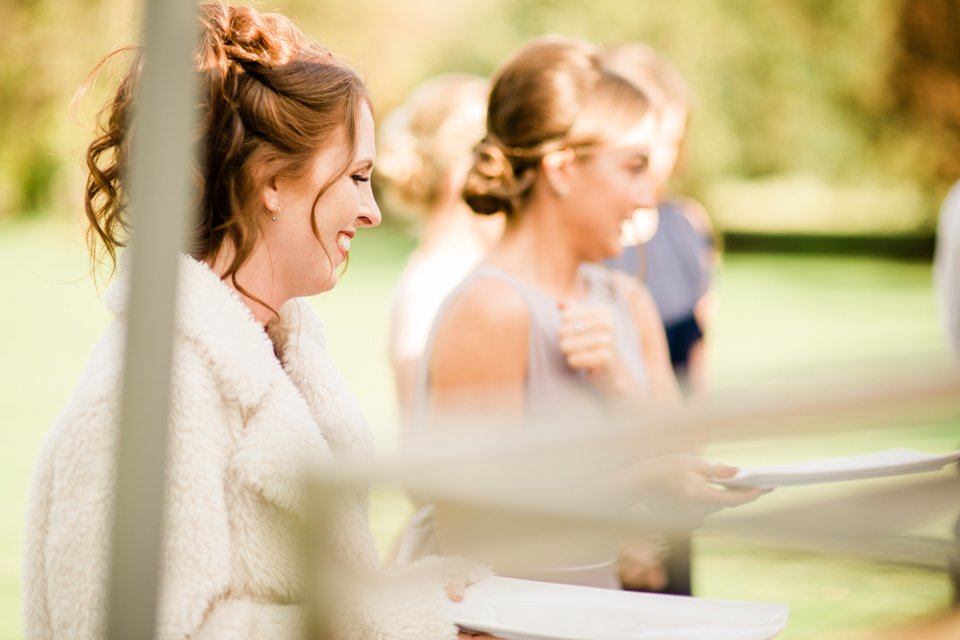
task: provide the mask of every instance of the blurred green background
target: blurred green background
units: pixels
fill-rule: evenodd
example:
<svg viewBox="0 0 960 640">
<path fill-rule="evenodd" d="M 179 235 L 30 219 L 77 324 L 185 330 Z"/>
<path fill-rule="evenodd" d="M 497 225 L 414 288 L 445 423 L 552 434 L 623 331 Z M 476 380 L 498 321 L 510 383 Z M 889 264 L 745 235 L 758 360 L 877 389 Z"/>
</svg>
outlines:
<svg viewBox="0 0 960 640">
<path fill-rule="evenodd" d="M 949 185 L 960 176 L 960 0 L 633 0 L 456 0 L 309 2 L 298 0 L 256 5 L 293 15 L 311 34 L 350 60 L 369 79 L 380 118 L 419 81 L 442 71 L 461 70 L 487 74 L 526 38 L 545 33 L 561 33 L 609 43 L 642 39 L 666 53 L 687 77 L 696 99 L 681 188 L 706 203 L 729 247 L 718 281 L 719 310 L 710 340 L 711 382 L 719 389 L 848 369 L 895 368 L 904 361 L 945 358 L 929 264 L 937 207 Z M 98 333 L 108 320 L 89 277 L 80 227 L 83 152 L 95 111 L 111 87 L 110 68 L 73 113 L 70 98 L 95 64 L 113 47 L 136 41 L 141 6 L 129 0 L 17 0 L 0 5 L 0 231 L 0 299 L 6 304 L 0 340 L 0 498 L 0 640 L 19 638 L 19 551 L 29 470 L 44 433 L 64 402 Z M 948 598 L 947 578 L 937 570 L 778 547 L 755 547 L 741 540 L 705 536 L 697 541 L 696 584 L 700 596 L 785 601 L 794 607 L 785 639 L 820 638 L 835 632 L 869 628 L 941 610 Z M 334 356 L 363 405 L 384 449 L 396 440 L 392 384 L 386 360 L 387 311 L 390 290 L 413 241 L 389 218 L 381 229 L 360 234 L 342 285 L 315 300 L 328 326 Z M 901 446 L 946 451 L 960 443 L 960 429 L 956 421 L 888 432 L 883 439 L 821 439 L 792 443 L 789 450 L 752 451 L 752 459 L 823 456 Z M 373 522 L 381 548 L 386 548 L 409 506 L 395 494 L 375 495 Z M 948 518 L 917 525 L 930 534 L 945 535 Z"/>
</svg>

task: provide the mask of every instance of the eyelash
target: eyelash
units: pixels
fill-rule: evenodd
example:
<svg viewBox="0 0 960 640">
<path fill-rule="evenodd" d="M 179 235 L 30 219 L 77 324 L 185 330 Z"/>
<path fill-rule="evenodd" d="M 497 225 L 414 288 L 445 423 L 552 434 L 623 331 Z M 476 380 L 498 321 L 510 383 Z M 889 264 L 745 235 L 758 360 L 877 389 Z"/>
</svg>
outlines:
<svg viewBox="0 0 960 640">
<path fill-rule="evenodd" d="M 370 181 L 370 176 L 364 176 L 359 174 L 355 174 L 350 177 L 356 183 L 365 183 Z"/>
</svg>

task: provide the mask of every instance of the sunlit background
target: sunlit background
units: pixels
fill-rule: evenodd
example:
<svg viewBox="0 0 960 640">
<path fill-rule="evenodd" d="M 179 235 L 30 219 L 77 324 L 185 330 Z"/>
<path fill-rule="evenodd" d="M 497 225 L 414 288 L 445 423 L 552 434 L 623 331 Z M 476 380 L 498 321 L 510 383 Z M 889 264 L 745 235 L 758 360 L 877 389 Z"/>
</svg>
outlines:
<svg viewBox="0 0 960 640">
<path fill-rule="evenodd" d="M 956 0 L 632 0 L 413 0 L 332 2 L 294 1 L 256 4 L 292 15 L 314 36 L 351 61 L 369 81 L 380 118 L 422 79 L 451 70 L 488 74 L 518 45 L 535 34 L 558 33 L 609 43 L 643 40 L 666 54 L 686 76 L 695 96 L 690 136 L 677 188 L 705 203 L 723 237 L 725 253 L 717 279 L 718 312 L 709 333 L 711 387 L 721 389 L 836 372 L 897 367 L 902 361 L 945 359 L 947 348 L 939 325 L 930 269 L 938 205 L 951 184 L 960 177 L 960 3 Z M 0 427 L 0 638 L 20 638 L 19 552 L 29 472 L 41 440 L 74 385 L 91 347 L 108 320 L 90 277 L 82 235 L 82 155 L 95 110 L 110 87 L 106 76 L 74 113 L 70 98 L 92 68 L 112 47 L 136 41 L 141 7 L 128 0 L 36 0 L 0 4 L 0 257 Z M 710 536 L 696 540 L 695 589 L 700 596 L 787 602 L 793 611 L 784 639 L 819 638 L 830 632 L 866 629 L 941 610 L 950 592 L 943 569 L 906 562 L 885 562 Z M 385 449 L 396 443 L 396 411 L 386 353 L 388 296 L 414 240 L 386 210 L 382 228 L 359 234 L 348 271 L 337 290 L 317 298 L 335 356 Z M 960 446 L 960 423 L 948 422 L 887 431 L 883 437 L 799 438 L 789 450 L 722 451 L 731 463 L 786 460 L 872 451 L 897 445 L 944 452 Z M 377 494 L 372 519 L 381 549 L 386 549 L 409 506 L 394 494 Z M 923 535 L 945 536 L 950 519 L 917 524 Z M 841 490 L 829 488 L 804 490 L 811 499 Z"/>
</svg>

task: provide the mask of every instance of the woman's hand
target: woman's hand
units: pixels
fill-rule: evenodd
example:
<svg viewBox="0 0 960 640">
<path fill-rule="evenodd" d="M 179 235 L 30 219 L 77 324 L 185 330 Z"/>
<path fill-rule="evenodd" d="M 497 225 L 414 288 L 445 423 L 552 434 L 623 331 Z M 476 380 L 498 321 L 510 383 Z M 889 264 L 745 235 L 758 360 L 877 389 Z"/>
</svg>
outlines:
<svg viewBox="0 0 960 640">
<path fill-rule="evenodd" d="M 586 371 L 590 383 L 607 396 L 622 399 L 634 398 L 641 393 L 641 388 L 628 369 L 618 349 L 611 309 L 607 306 L 560 303 L 559 347 L 571 369 Z"/>
<path fill-rule="evenodd" d="M 668 581 L 664 562 L 665 552 L 664 545 L 654 537 L 647 537 L 621 542 L 618 557 L 618 570 L 620 579 L 625 588 L 632 590 L 661 591 L 666 587 Z"/>
<path fill-rule="evenodd" d="M 699 526 L 708 515 L 724 508 L 738 506 L 752 501 L 769 491 L 757 489 L 735 489 L 718 486 L 712 481 L 734 477 L 738 468 L 710 462 L 697 456 L 682 454 L 672 454 L 647 459 L 631 466 L 619 479 L 620 490 L 635 498 L 655 516 L 663 519 L 671 527 L 688 528 Z"/>
<path fill-rule="evenodd" d="M 465 575 L 458 574 L 448 578 L 444 586 L 448 598 L 454 602 L 460 602 L 464 599 L 466 587 L 470 584 Z"/>
<path fill-rule="evenodd" d="M 446 594 L 451 601 L 456 602 L 461 602 L 464 597 L 466 589 L 469 585 L 465 576 L 457 575 L 450 578 L 445 585 Z M 477 633 L 469 631 L 460 630 L 458 633 L 458 640 L 503 640 L 484 633 Z"/>
</svg>

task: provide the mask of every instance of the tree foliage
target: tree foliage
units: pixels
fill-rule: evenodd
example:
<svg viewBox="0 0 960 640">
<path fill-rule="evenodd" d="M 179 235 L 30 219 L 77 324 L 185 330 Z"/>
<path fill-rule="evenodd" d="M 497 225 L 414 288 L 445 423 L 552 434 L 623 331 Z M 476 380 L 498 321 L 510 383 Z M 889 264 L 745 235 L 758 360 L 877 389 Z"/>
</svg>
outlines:
<svg viewBox="0 0 960 640">
<path fill-rule="evenodd" d="M 311 34 L 346 56 L 368 77 L 380 115 L 399 102 L 415 83 L 440 71 L 459 70 L 488 73 L 525 39 L 545 33 L 561 33 L 607 43 L 638 40 L 648 42 L 672 59 L 688 79 L 696 99 L 687 162 L 686 187 L 696 194 L 720 179 L 759 181 L 797 174 L 835 185 L 899 183 L 925 196 L 928 217 L 944 189 L 960 175 L 960 0 L 632 0 L 413 0 L 403 3 L 369 0 L 336 3 L 311 0 L 285 0 L 275 6 L 296 17 Z M 0 73 L 0 215 L 77 200 L 78 157 L 87 133 L 70 124 L 68 100 L 86 72 L 111 48 L 135 31 L 133 0 L 22 0 L 0 7 L 0 21 L 12 35 L 0 41 L 4 63 Z"/>
</svg>

